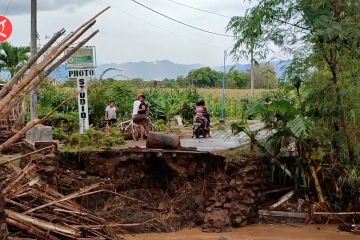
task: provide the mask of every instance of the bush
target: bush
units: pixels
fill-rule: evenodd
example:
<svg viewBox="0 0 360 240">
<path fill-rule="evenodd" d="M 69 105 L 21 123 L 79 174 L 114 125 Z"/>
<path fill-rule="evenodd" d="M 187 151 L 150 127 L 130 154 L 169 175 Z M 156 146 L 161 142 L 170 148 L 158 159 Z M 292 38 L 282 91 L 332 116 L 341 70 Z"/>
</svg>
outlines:
<svg viewBox="0 0 360 240">
<path fill-rule="evenodd" d="M 122 134 L 119 129 L 115 128 L 110 128 L 109 134 L 105 134 L 105 132 L 101 130 L 97 130 L 93 128 L 88 129 L 83 135 L 77 132 L 70 135 L 66 135 L 63 129 L 55 128 L 53 132 L 54 134 L 54 138 L 59 140 L 64 141 L 67 151 L 95 150 L 95 149 L 112 147 L 124 144 L 125 142 Z"/>
</svg>

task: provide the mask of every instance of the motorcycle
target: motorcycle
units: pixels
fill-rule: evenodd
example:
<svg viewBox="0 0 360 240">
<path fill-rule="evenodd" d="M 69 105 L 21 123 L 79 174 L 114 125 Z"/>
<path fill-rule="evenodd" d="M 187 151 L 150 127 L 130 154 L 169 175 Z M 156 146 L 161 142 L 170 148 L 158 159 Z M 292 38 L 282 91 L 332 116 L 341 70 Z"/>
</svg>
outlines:
<svg viewBox="0 0 360 240">
<path fill-rule="evenodd" d="M 200 138 L 200 136 L 203 136 L 205 138 L 210 135 L 209 129 L 205 126 L 206 122 L 207 121 L 200 117 L 196 117 L 194 118 L 193 127 L 193 135 L 192 137 Z"/>
</svg>

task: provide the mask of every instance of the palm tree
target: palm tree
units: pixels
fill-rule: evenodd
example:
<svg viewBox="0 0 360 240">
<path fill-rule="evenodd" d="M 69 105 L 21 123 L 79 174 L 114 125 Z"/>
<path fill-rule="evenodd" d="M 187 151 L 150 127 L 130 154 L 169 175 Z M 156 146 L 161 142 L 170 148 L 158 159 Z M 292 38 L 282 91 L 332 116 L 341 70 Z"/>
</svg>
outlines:
<svg viewBox="0 0 360 240">
<path fill-rule="evenodd" d="M 0 71 L 4 71 L 9 72 L 10 76 L 10 78 L 13 77 L 16 72 L 25 64 L 29 57 L 30 47 L 21 47 L 13 46 L 9 43 L 7 42 L 4 42 L 0 43 Z"/>
</svg>

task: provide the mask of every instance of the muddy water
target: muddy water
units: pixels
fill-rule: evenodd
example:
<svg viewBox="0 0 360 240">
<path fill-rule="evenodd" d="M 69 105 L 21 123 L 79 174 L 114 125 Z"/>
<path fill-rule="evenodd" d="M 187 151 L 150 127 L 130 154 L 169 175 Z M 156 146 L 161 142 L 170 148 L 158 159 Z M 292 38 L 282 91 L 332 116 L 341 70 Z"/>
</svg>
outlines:
<svg viewBox="0 0 360 240">
<path fill-rule="evenodd" d="M 184 230 L 173 233 L 168 233 L 140 234 L 127 237 L 128 240 L 294 240 L 348 240 L 359 240 L 360 236 L 349 233 L 339 232 L 337 230 L 337 226 L 333 225 L 296 225 L 292 226 L 286 225 L 253 225 L 238 229 L 234 229 L 232 232 L 224 233 L 205 233 L 201 232 L 201 229 L 194 229 Z"/>
</svg>

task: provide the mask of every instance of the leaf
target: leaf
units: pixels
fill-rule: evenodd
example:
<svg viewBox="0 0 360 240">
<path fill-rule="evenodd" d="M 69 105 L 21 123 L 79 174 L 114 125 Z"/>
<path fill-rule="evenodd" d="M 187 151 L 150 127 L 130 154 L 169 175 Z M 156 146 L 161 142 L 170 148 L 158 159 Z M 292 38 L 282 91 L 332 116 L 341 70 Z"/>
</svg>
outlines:
<svg viewBox="0 0 360 240">
<path fill-rule="evenodd" d="M 264 104 L 260 103 L 256 105 L 250 109 L 247 113 L 247 115 L 262 114 L 267 112 L 267 108 Z"/>
<path fill-rule="evenodd" d="M 309 132 L 312 128 L 312 122 L 308 120 L 302 116 L 298 115 L 297 117 L 287 123 L 287 125 L 294 136 L 298 138 Z"/>
</svg>

